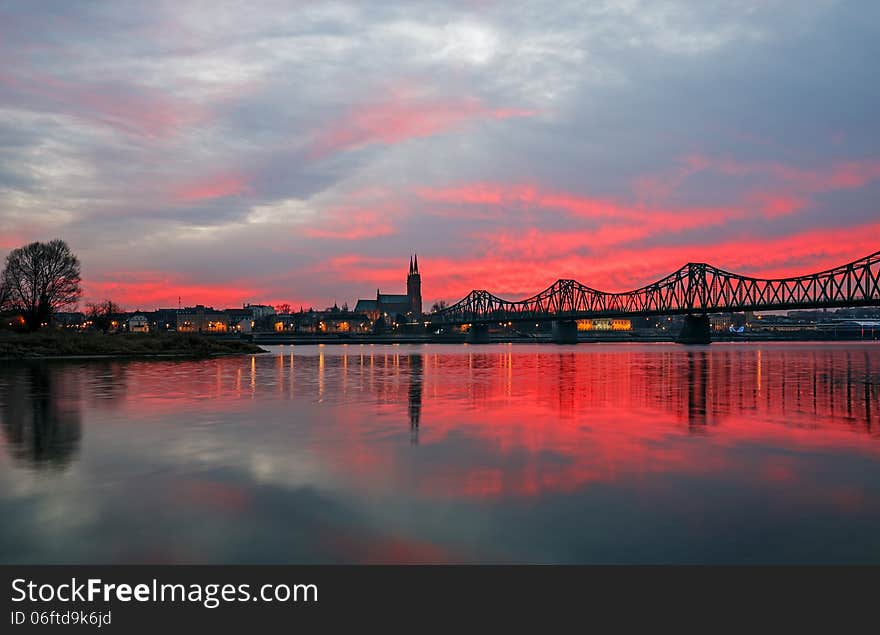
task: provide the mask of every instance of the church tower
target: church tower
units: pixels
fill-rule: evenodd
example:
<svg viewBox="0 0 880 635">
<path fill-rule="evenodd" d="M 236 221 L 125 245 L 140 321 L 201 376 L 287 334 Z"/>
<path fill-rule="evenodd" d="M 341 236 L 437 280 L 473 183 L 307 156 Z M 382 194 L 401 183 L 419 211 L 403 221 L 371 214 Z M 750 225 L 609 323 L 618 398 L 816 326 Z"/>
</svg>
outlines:
<svg viewBox="0 0 880 635">
<path fill-rule="evenodd" d="M 417 255 L 411 257 L 409 273 L 407 279 L 407 295 L 409 299 L 410 309 L 414 318 L 419 319 L 422 313 L 421 279 L 419 273 Z"/>
</svg>

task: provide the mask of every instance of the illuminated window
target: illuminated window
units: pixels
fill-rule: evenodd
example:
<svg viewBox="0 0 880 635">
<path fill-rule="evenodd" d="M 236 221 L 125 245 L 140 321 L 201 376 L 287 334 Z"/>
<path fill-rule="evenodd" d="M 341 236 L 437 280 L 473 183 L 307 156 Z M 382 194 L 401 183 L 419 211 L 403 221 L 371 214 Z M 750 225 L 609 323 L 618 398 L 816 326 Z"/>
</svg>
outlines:
<svg viewBox="0 0 880 635">
<path fill-rule="evenodd" d="M 589 319 L 585 319 L 583 320 L 579 320 L 576 322 L 578 331 L 588 331 L 593 330 L 594 326 L 593 324 L 593 320 Z"/>
</svg>

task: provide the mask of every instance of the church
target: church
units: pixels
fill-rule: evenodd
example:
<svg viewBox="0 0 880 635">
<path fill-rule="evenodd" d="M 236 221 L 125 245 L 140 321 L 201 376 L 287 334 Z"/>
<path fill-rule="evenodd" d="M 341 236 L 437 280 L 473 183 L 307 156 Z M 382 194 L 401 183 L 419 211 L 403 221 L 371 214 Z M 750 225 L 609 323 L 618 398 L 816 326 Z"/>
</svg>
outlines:
<svg viewBox="0 0 880 635">
<path fill-rule="evenodd" d="M 355 307 L 355 312 L 366 314 L 372 321 L 384 316 L 386 320 L 397 321 L 401 315 L 406 321 L 416 321 L 422 316 L 421 280 L 418 265 L 417 255 L 413 255 L 410 259 L 406 294 L 382 294 L 377 288 L 376 299 L 359 299 Z"/>
</svg>

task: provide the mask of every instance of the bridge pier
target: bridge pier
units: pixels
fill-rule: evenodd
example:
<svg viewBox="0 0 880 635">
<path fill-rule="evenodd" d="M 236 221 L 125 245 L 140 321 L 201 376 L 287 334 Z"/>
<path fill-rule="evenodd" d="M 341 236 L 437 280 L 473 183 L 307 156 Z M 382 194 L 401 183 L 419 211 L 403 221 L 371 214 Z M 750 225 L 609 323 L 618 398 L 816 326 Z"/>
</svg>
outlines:
<svg viewBox="0 0 880 635">
<path fill-rule="evenodd" d="M 561 344 L 576 344 L 578 341 L 577 323 L 573 320 L 556 320 L 552 322 L 552 339 L 554 343 Z"/>
<path fill-rule="evenodd" d="M 684 324 L 676 340 L 680 344 L 711 344 L 711 332 L 709 316 L 706 314 L 693 315 L 688 313 L 685 317 Z"/>
<path fill-rule="evenodd" d="M 467 341 L 474 344 L 482 344 L 490 342 L 489 328 L 488 324 L 484 324 L 476 323 L 477 324 L 472 324 L 469 330 Z"/>
</svg>

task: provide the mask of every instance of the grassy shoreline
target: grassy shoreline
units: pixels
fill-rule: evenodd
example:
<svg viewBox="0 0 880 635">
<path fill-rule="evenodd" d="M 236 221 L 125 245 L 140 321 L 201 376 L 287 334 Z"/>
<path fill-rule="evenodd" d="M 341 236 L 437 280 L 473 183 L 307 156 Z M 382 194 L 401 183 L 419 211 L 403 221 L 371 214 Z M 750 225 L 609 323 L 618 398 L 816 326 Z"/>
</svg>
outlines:
<svg viewBox="0 0 880 635">
<path fill-rule="evenodd" d="M 264 352 L 262 348 L 250 342 L 237 340 L 223 340 L 193 334 L 171 333 L 149 334 L 129 334 L 75 333 L 60 331 L 44 331 L 30 334 L 0 333 L 0 359 L 9 360 L 75 358 L 138 357 L 150 358 L 183 357 L 207 357 L 250 354 Z"/>
</svg>

